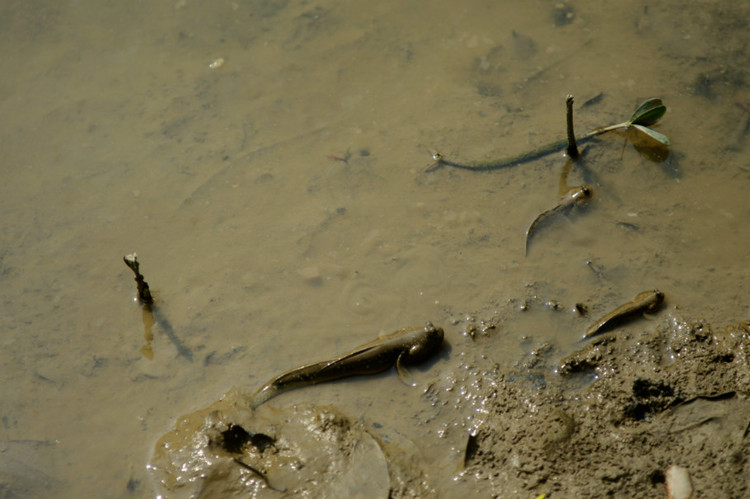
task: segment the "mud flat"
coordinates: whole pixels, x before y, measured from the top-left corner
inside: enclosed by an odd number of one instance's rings
[[[748,470],[750,418],[750,373],[747,356],[750,345],[750,320],[716,330],[702,321],[670,319],[654,331],[621,336],[614,332],[596,339],[554,366],[533,365],[534,373],[552,367],[558,371],[556,375],[535,375],[531,371],[499,374],[486,393],[488,413],[467,442],[466,466],[460,478],[489,480],[495,497],[536,497],[537,492],[553,497],[666,497],[665,472],[673,464],[687,469],[697,497],[740,497],[747,494],[750,481]],[[437,403],[449,392],[437,389],[434,398]]]
[[[739,497],[747,493],[750,480],[746,465],[750,452],[750,376],[747,353],[750,348],[750,320],[717,329],[699,320],[684,320],[672,315],[653,328],[626,333],[619,329],[581,344],[583,348],[563,358],[553,346],[537,348],[510,370],[501,370],[485,356],[457,354],[448,375],[439,376],[423,390],[417,419],[423,429],[447,420],[462,421],[446,434],[463,439],[466,448],[453,458],[455,467],[448,477],[436,478],[446,473],[424,459],[424,449],[407,435],[346,416],[335,408],[301,404],[279,409],[269,405],[254,411],[248,407],[248,394],[235,388],[209,407],[179,418],[174,428],[157,442],[150,469],[164,497],[327,497],[377,497],[388,498],[450,497],[452,492],[472,490],[497,498],[560,497],[666,497],[666,471],[673,465],[686,470],[697,497]],[[492,336],[479,336],[473,343],[495,341]],[[461,419],[468,412],[477,416]]]

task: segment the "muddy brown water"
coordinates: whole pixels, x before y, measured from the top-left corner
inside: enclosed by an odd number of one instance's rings
[[[686,465],[705,496],[737,495],[748,487],[746,432],[725,430],[748,423],[707,424],[746,407],[747,367],[743,355],[728,356],[724,331],[742,344],[750,311],[750,139],[748,78],[748,6],[743,2],[661,2],[482,2],[466,5],[450,2],[163,2],[106,4],[84,0],[71,2],[4,2],[0,7],[0,152],[0,303],[2,387],[0,474],[1,497],[179,497],[180,492],[159,489],[153,451],[180,419],[217,405],[222,394],[251,392],[280,371],[342,353],[385,333],[431,321],[445,328],[447,346],[435,360],[413,370],[415,389],[402,384],[394,373],[297,390],[273,399],[258,417],[266,424],[277,410],[278,426],[328,418],[368,454],[330,458],[343,469],[370,461],[361,496],[452,497],[473,492],[485,497],[665,496],[663,472],[670,463]],[[482,174],[445,168],[426,173],[432,149],[458,160],[482,160],[518,152],[564,136],[564,97],[575,94],[577,132],[624,121],[644,98],[661,97],[669,109],[657,128],[673,142],[666,160],[656,163],[621,136],[610,134],[593,143],[567,176],[568,185],[592,184],[591,204],[540,226],[524,257],[524,232],[537,215],[557,203],[565,157],[556,154],[523,166]],[[581,334],[595,318],[653,287],[667,295],[661,311],[618,328],[619,338],[572,382],[555,372],[561,360],[582,349]],[[135,250],[173,337],[157,324],[149,341],[131,274],[120,258]],[[674,360],[674,344],[698,344],[688,362],[720,362],[723,379],[708,388],[662,372]],[[639,396],[642,385],[650,389],[643,419],[621,420],[608,405],[589,422],[579,420],[598,395],[614,404]],[[638,447],[625,445],[667,417],[678,418],[680,447],[657,441]],[[732,448],[689,461],[696,429]],[[585,460],[588,451],[618,448],[639,464]],[[236,497],[279,495],[245,473]],[[638,363],[642,343],[667,356],[636,367],[614,366],[612,356]],[[732,404],[680,415],[693,397],[721,396],[706,403]],[[342,473],[326,494],[349,494],[356,473]],[[315,480],[299,469],[298,495],[316,497]],[[300,439],[300,457],[323,437],[310,425],[310,440]],[[585,318],[573,311],[577,302],[589,307]],[[595,442],[579,440],[583,432],[603,437]],[[290,460],[282,477],[293,482]],[[251,427],[251,415],[233,414]],[[315,459],[335,454],[324,446]],[[630,433],[617,440],[613,427]],[[382,484],[384,465],[392,483]]]

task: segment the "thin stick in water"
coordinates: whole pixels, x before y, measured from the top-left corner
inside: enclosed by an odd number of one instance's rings
[[[566,150],[568,156],[572,159],[577,159],[580,154],[577,146],[574,132],[573,115],[573,109],[574,97],[570,93],[566,98],[566,109],[567,131],[567,136],[568,144]]]
[[[139,270],[139,264],[136,253],[123,256],[124,263],[135,273],[135,280],[137,285],[138,297],[141,302],[145,304],[152,304],[154,300],[150,292],[149,286],[146,282],[144,277]]]

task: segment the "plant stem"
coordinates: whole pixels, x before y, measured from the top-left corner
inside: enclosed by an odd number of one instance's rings
[[[448,166],[456,168],[478,171],[482,171],[495,170],[518,165],[536,160],[553,153],[563,151],[569,146],[569,139],[562,139],[557,141],[546,144],[529,151],[515,155],[491,160],[460,163],[450,160],[444,157],[438,152],[433,153],[434,163],[429,166],[425,171],[430,172],[435,170],[442,166]],[[595,129],[576,139],[577,144],[582,144],[588,142],[597,136],[608,132],[629,127],[628,122],[601,128]]]
[[[429,172],[437,169],[442,166],[448,166],[456,168],[477,171],[484,171],[495,170],[518,165],[536,160],[553,153],[565,150],[573,160],[579,156],[577,144],[585,143],[597,136],[611,131],[631,127],[630,121],[595,129],[576,139],[573,129],[573,118],[572,113],[573,97],[569,96],[566,100],[567,112],[567,139],[560,140],[546,144],[529,151],[515,155],[486,161],[466,162],[461,163],[445,158],[438,151],[432,154],[434,161],[425,171]]]
[[[123,260],[128,267],[135,273],[135,278],[139,300],[143,303],[149,305],[153,303],[153,298],[150,292],[149,286],[146,282],[144,277],[139,270],[139,263],[137,259],[137,255],[135,253],[123,256]]]
[[[567,140],[568,142],[566,152],[571,159],[577,159],[579,156],[579,152],[576,144],[576,140],[574,132],[573,115],[573,110],[574,96],[569,94],[566,99],[566,110],[567,132]]]

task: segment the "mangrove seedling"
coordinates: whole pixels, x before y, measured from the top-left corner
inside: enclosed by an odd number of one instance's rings
[[[556,152],[567,150],[569,154],[576,150],[570,145],[585,143],[597,136],[612,131],[634,129],[655,140],[663,146],[668,148],[670,141],[666,136],[649,127],[656,124],[666,112],[666,108],[660,99],[656,98],[649,99],[642,103],[627,121],[613,125],[597,128],[576,139],[572,136],[572,96],[567,96],[566,101],[566,109],[568,138],[549,143],[527,152],[503,158],[485,161],[460,163],[447,159],[439,152],[432,152],[434,163],[429,166],[426,171],[432,171],[442,166],[449,166],[462,169],[479,171],[494,170],[526,163]]]

